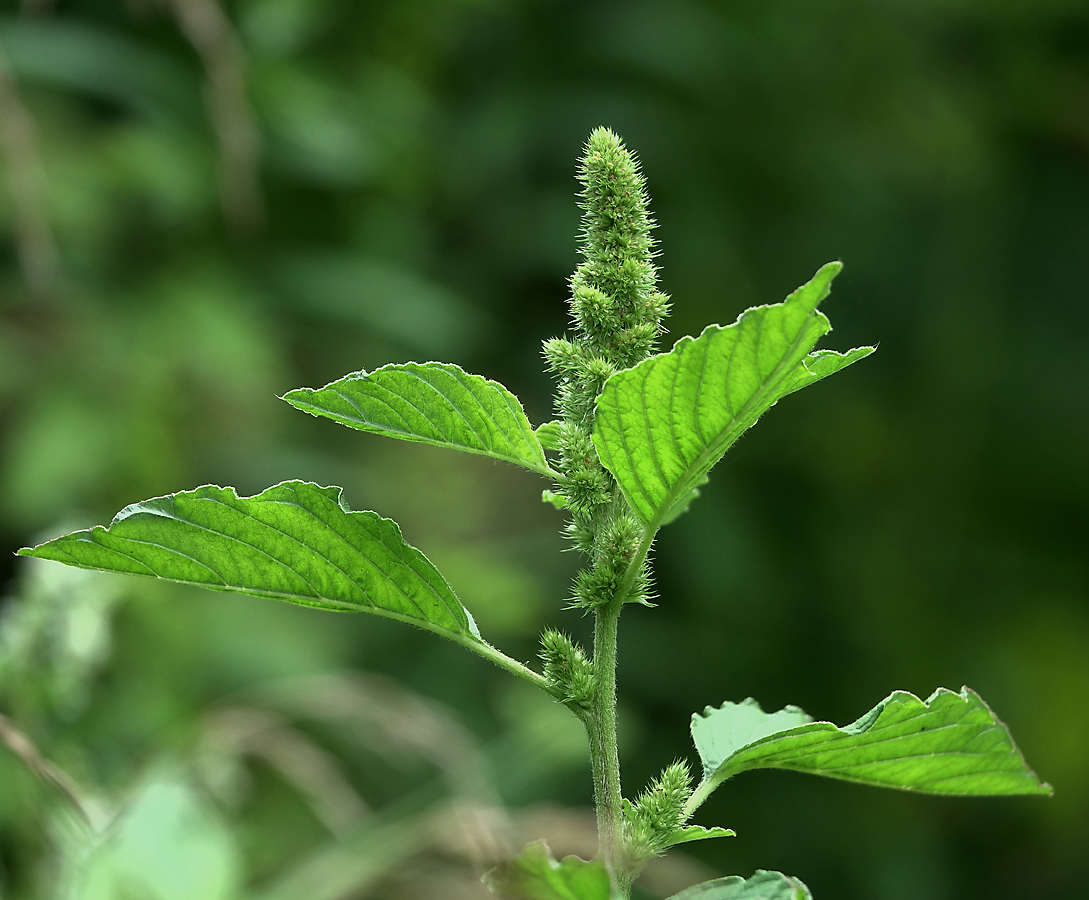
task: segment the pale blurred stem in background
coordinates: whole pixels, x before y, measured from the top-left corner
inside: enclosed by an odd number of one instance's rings
[[[42,756],[32,741],[5,716],[0,713],[0,744],[5,746],[21,759],[24,764],[36,775],[57,789],[83,821],[89,825],[91,820],[86,810],[69,778],[54,764]]]
[[[219,144],[219,176],[221,201],[227,221],[235,230],[247,232],[257,229],[264,222],[264,206],[259,181],[260,135],[254,114],[247,101],[245,85],[245,55],[229,19],[216,0],[168,0],[181,28],[202,59],[207,79],[207,100],[213,125]]]
[[[34,296],[44,297],[54,293],[59,275],[58,256],[49,221],[46,185],[37,150],[34,124],[18,93],[2,46],[0,46],[0,150],[6,170],[14,211],[17,253],[25,280]]]

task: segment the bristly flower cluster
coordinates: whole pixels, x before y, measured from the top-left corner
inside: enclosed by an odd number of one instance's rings
[[[686,819],[684,807],[691,793],[691,775],[687,764],[682,761],[676,761],[664,769],[660,776],[647,788],[634,804],[626,803],[625,830],[625,853],[631,865],[638,866],[650,858],[659,854],[675,842],[675,833],[683,826]]]
[[[582,649],[563,633],[550,629],[540,636],[542,648],[540,654],[544,664],[544,676],[553,694],[577,714],[581,715],[590,708],[594,690],[592,666]]]
[[[556,441],[560,457],[557,468],[564,477],[558,486],[571,515],[566,531],[576,548],[590,558],[591,565],[579,574],[573,590],[572,604],[590,609],[611,601],[639,544],[640,530],[609,473],[601,466],[591,438],[596,400],[608,378],[618,370],[631,367],[654,352],[669,305],[668,297],[658,290],[651,229],[655,226],[647,211],[648,198],[637,161],[613,132],[601,127],[591,134],[579,167],[583,216],[580,249],[584,259],[572,277],[570,307],[574,327],[572,336],[545,341],[544,352],[550,370],[560,378],[556,406],[560,419]],[[650,585],[645,566],[625,600],[645,602]]]

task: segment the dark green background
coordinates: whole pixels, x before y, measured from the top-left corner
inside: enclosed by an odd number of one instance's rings
[[[876,356],[777,407],[723,460],[694,509],[664,532],[657,547],[659,607],[628,610],[621,626],[622,759],[629,794],[689,747],[687,717],[698,708],[755,695],[769,710],[790,703],[844,725],[892,691],[972,685],[1010,726],[1031,765],[1057,789],[1054,799],[951,800],[894,794],[774,772],[747,775],[719,790],[699,820],[734,827],[740,836],[690,850],[721,874],[773,867],[803,877],[819,900],[1058,899],[1079,896],[1089,876],[1089,605],[1089,7],[1077,0],[547,2],[543,0],[249,0],[228,6],[247,92],[227,113],[252,119],[262,145],[255,170],[236,160],[258,183],[260,205],[225,215],[216,181],[223,154],[208,106],[231,98],[216,72],[232,50],[198,54],[174,14],[201,2],[39,2],[5,6],[0,31],[8,82],[31,119],[44,194],[32,213],[47,223],[57,265],[32,290],[20,261],[9,149],[0,196],[0,569],[7,596],[0,611],[0,708],[103,803],[119,803],[157,759],[189,759],[208,710],[234,691],[281,676],[345,668],[382,672],[451,707],[491,751],[498,787],[511,805],[591,802],[581,748],[530,753],[552,720],[485,663],[436,638],[390,623],[130,581],[93,590],[124,594],[94,614],[113,639],[96,657],[55,636],[83,581],[63,582],[39,620],[28,614],[50,574],[14,563],[13,550],[59,530],[107,520],[126,503],[212,481],[252,493],[287,477],[344,484],[350,504],[398,518],[409,540],[433,557],[496,644],[527,660],[545,622],[586,635],[586,621],[561,607],[575,559],[560,553],[559,514],[537,502],[542,482],[513,468],[367,437],[293,411],[275,396],[390,361],[444,359],[503,382],[521,397],[534,423],[550,417],[550,381],[541,373],[539,342],[565,329],[565,281],[577,263],[574,161],[593,126],[611,125],[641,157],[657,219],[662,283],[676,303],[668,341],[783,297],[831,258],[847,264],[824,308],[836,326],[825,347],[880,343]],[[327,838],[295,796],[258,765],[250,799],[222,813],[241,845],[249,884],[264,884],[292,859]],[[51,896],[50,800],[0,748],[0,897]],[[319,733],[373,807],[395,804],[424,776],[410,767],[390,776],[376,761]],[[342,896],[408,896],[380,887]]]

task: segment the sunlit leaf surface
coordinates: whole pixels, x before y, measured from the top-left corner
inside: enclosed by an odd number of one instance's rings
[[[756,420],[782,397],[831,374],[874,351],[868,346],[842,354],[829,351],[810,352],[817,341],[831,329],[828,319],[816,309],[842,265],[830,262],[782,303],[749,309],[731,326],[710,325],[698,338],[684,337],[671,350],[611,376],[598,400],[593,440],[603,464],[613,473],[631,505],[646,524],[661,525],[685,509],[712,467]]]
[[[854,723],[841,728],[827,722],[815,722],[794,706],[768,715],[751,699],[739,704],[727,703],[692,717],[692,735],[704,767],[704,779],[696,793],[698,803],[718,785],[736,773],[755,768],[778,768],[811,773],[867,784],[935,794],[976,795],[1050,794],[1052,790],[1029,769],[1007,730],[976,693],[966,688],[959,693],[940,688],[925,702],[907,692],[895,692]]]
[[[300,410],[367,432],[479,454],[514,463],[547,475],[550,471],[543,449],[517,398],[500,384],[465,372],[457,365],[441,363],[387,365],[370,373],[356,372],[317,390],[303,388],[288,392],[283,398]]]
[[[439,572],[422,553],[405,542],[397,524],[370,511],[352,512],[343,501],[341,489],[296,481],[279,484],[254,497],[238,497],[233,488],[207,486],[134,504],[121,511],[109,526],[79,531],[19,552],[24,555],[50,559],[85,568],[147,575],[224,591],[233,591],[341,611],[366,611],[407,622],[457,639],[478,638],[476,625]]]

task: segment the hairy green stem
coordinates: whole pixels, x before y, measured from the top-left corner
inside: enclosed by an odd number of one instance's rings
[[[621,869],[622,803],[617,737],[616,681],[617,638],[618,622],[622,604],[616,601],[596,610],[593,661],[595,690],[587,723],[595,788],[595,801],[600,848],[614,882],[621,883],[626,880]]]
[[[686,820],[698,809],[711,793],[718,785],[706,780],[698,785],[684,805],[683,810],[683,814]]]
[[[508,656],[501,651],[481,639],[469,636],[452,636],[452,638],[463,646],[509,672],[544,690],[550,694],[555,695],[552,687],[543,676],[534,671],[524,664]]]

